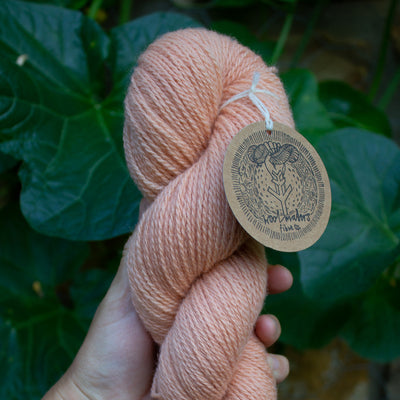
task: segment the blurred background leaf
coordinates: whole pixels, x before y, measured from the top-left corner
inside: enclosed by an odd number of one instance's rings
[[[77,318],[67,292],[63,289],[79,272],[81,266],[88,255],[88,244],[80,242],[73,242],[41,235],[30,228],[22,216],[16,204],[12,204],[0,209],[0,290],[0,339],[2,344],[0,354],[0,397],[5,399],[26,397],[38,400],[51,383],[56,380],[72,360],[83,339],[87,328]]]
[[[309,70],[291,70],[281,75],[292,109],[296,125],[296,129],[300,132],[314,145],[318,142],[321,136],[328,132],[333,130],[334,126],[325,108],[318,97],[318,85],[315,77]]]
[[[337,128],[352,126],[378,133],[391,137],[391,128],[386,114],[380,109],[372,104],[366,95],[354,89],[349,85],[340,81],[326,81],[319,84],[319,96],[323,104],[326,108],[330,117]]]
[[[400,191],[400,150],[384,137],[354,128],[347,128],[328,135],[319,141],[318,149],[326,167],[331,181],[332,195],[332,205],[331,219],[325,232],[319,241],[312,247],[300,253],[301,271],[301,282],[308,296],[322,303],[334,304],[364,292],[373,285],[379,276],[398,256],[400,248],[400,231],[393,216],[399,213],[400,205],[397,201]]]
[[[353,304],[358,304],[354,308],[341,332],[341,334],[353,349],[362,356],[382,363],[391,361],[400,355],[400,343],[398,339],[398,333],[400,329],[400,292],[398,287],[399,282],[390,278],[383,276],[371,287],[363,297],[356,298]]]

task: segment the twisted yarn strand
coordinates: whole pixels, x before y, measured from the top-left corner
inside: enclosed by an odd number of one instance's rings
[[[259,97],[267,107],[273,120],[293,127],[293,122],[285,92],[273,68],[268,68],[260,57],[230,38],[204,29],[188,29],[167,34],[156,41],[142,54],[132,76],[125,102],[124,142],[126,158],[131,175],[147,200],[151,202],[125,247],[123,261],[128,267],[133,302],[146,328],[161,347],[152,388],[152,398],[174,400],[226,399],[255,400],[276,398],[275,387],[267,361],[265,348],[252,332],[266,294],[267,266],[262,246],[250,239],[235,219],[227,203],[222,183],[222,169],[225,151],[232,137],[245,126],[262,119],[261,114],[247,97],[220,108],[229,98],[251,87],[254,70],[260,72],[259,88],[271,90],[279,99],[260,93]]]

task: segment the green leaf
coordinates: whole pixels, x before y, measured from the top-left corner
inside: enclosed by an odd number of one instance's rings
[[[240,43],[252,49],[255,53],[259,55],[264,59],[266,63],[269,63],[273,53],[275,47],[275,43],[271,41],[262,41],[257,38],[245,25],[231,21],[227,20],[222,20],[220,21],[215,21],[212,23],[210,28],[218,32],[226,35],[235,37]]]
[[[43,236],[30,228],[14,204],[0,210],[0,297],[0,340],[2,344],[0,352],[0,398],[19,398],[40,399],[48,387],[66,370],[83,339],[85,332],[74,312],[63,305],[60,288],[68,283],[77,273],[88,253],[86,244]]]
[[[72,277],[88,254],[87,243],[73,242],[61,239],[47,237],[32,230],[26,222],[15,205],[10,205],[0,210],[0,276],[0,287],[18,295],[22,294],[33,295],[32,283],[39,281],[45,294],[49,291],[54,291],[55,286]]]
[[[263,313],[271,313],[277,316],[282,326],[282,333],[280,337],[280,341],[300,349],[321,347],[326,344],[339,333],[340,329],[347,320],[348,316],[348,305],[337,304],[327,307],[320,302],[310,298],[305,295],[300,278],[300,267],[297,253],[278,253],[269,249],[267,250],[269,263],[285,265],[292,273],[294,280],[293,286],[286,292],[267,297],[264,307]]]
[[[383,111],[373,105],[365,94],[354,89],[346,83],[339,81],[327,81],[319,84],[319,95],[322,102],[326,108],[332,120],[337,128],[341,128],[351,126],[360,128],[389,136],[391,136],[391,128],[387,117]]]
[[[22,185],[21,208],[25,217],[36,230],[49,235],[78,240],[96,240],[113,237],[133,230],[136,222],[140,195],[127,171],[122,144],[123,102],[129,75],[140,53],[159,35],[168,31],[195,25],[194,20],[175,14],[161,13],[148,16],[113,30],[110,39],[97,24],[80,13],[51,6],[5,0],[0,3],[0,50],[4,55],[0,60],[0,151],[23,161],[20,174]]]
[[[51,87],[53,85],[75,97],[90,96],[95,90],[104,85],[105,72],[104,67],[104,61],[109,43],[109,39],[97,24],[80,13],[48,5],[42,5],[11,0],[3,0],[0,5],[0,46],[4,49],[6,57],[15,62],[15,68],[21,66],[37,79]],[[26,55],[26,61],[17,63],[19,55]],[[81,98],[90,104],[90,98]]]
[[[9,398],[19,391],[23,383],[20,378],[23,372],[23,361],[17,340],[16,330],[14,329],[9,321],[4,321],[0,316],[0,341],[2,344],[0,348],[0,398]]]
[[[391,285],[387,279],[380,279],[374,287],[369,290],[365,297],[358,299],[355,310],[342,330],[341,334],[351,347],[362,356],[380,362],[388,362],[400,356],[400,292],[399,287],[400,281],[393,280]]]
[[[318,149],[327,169],[331,183],[333,204],[331,218],[326,231],[318,242],[310,248],[300,253],[301,271],[301,279],[306,294],[312,298],[329,305],[357,296],[370,288],[385,268],[398,256],[400,249],[400,232],[392,219],[398,212],[400,205],[399,201],[400,181],[400,150],[392,141],[382,136],[352,128],[346,128],[326,136],[320,142]]]
[[[316,79],[312,73],[307,70],[292,70],[281,75],[292,108],[297,130],[304,136],[315,146],[321,137],[335,128],[329,117],[328,113],[319,99],[318,94],[318,87]]]
[[[0,173],[2,173],[12,168],[18,164],[18,160],[8,155],[1,152],[0,153]]]

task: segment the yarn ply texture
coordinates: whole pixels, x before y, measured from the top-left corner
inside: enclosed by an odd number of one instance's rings
[[[213,400],[222,399],[259,400],[276,399],[276,390],[264,347],[253,332],[255,322],[263,306],[267,284],[267,264],[262,246],[249,237],[238,224],[229,207],[224,192],[222,176],[224,156],[229,142],[237,132],[247,125],[264,118],[247,97],[220,107],[233,96],[250,88],[254,72],[260,72],[259,87],[273,92],[276,96],[257,95],[269,109],[272,120],[293,127],[293,120],[283,87],[273,68],[267,67],[260,57],[231,38],[203,29],[187,29],[164,35],[152,44],[141,56],[132,76],[125,102],[124,142],[126,159],[130,173],[149,205],[125,247],[123,261],[128,269],[133,303],[145,327],[160,347],[151,393],[153,399],[184,400]]]

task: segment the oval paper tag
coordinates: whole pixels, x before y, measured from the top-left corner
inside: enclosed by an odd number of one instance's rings
[[[331,194],[329,180],[326,170],[317,152],[305,138],[293,129],[274,121],[272,132],[267,132],[265,122],[258,122],[247,126],[234,137],[228,147],[224,162],[223,177],[225,190],[229,205],[241,226],[255,239],[266,246],[281,251],[298,251],[309,247],[318,240],[326,228],[329,218],[331,206]]]

